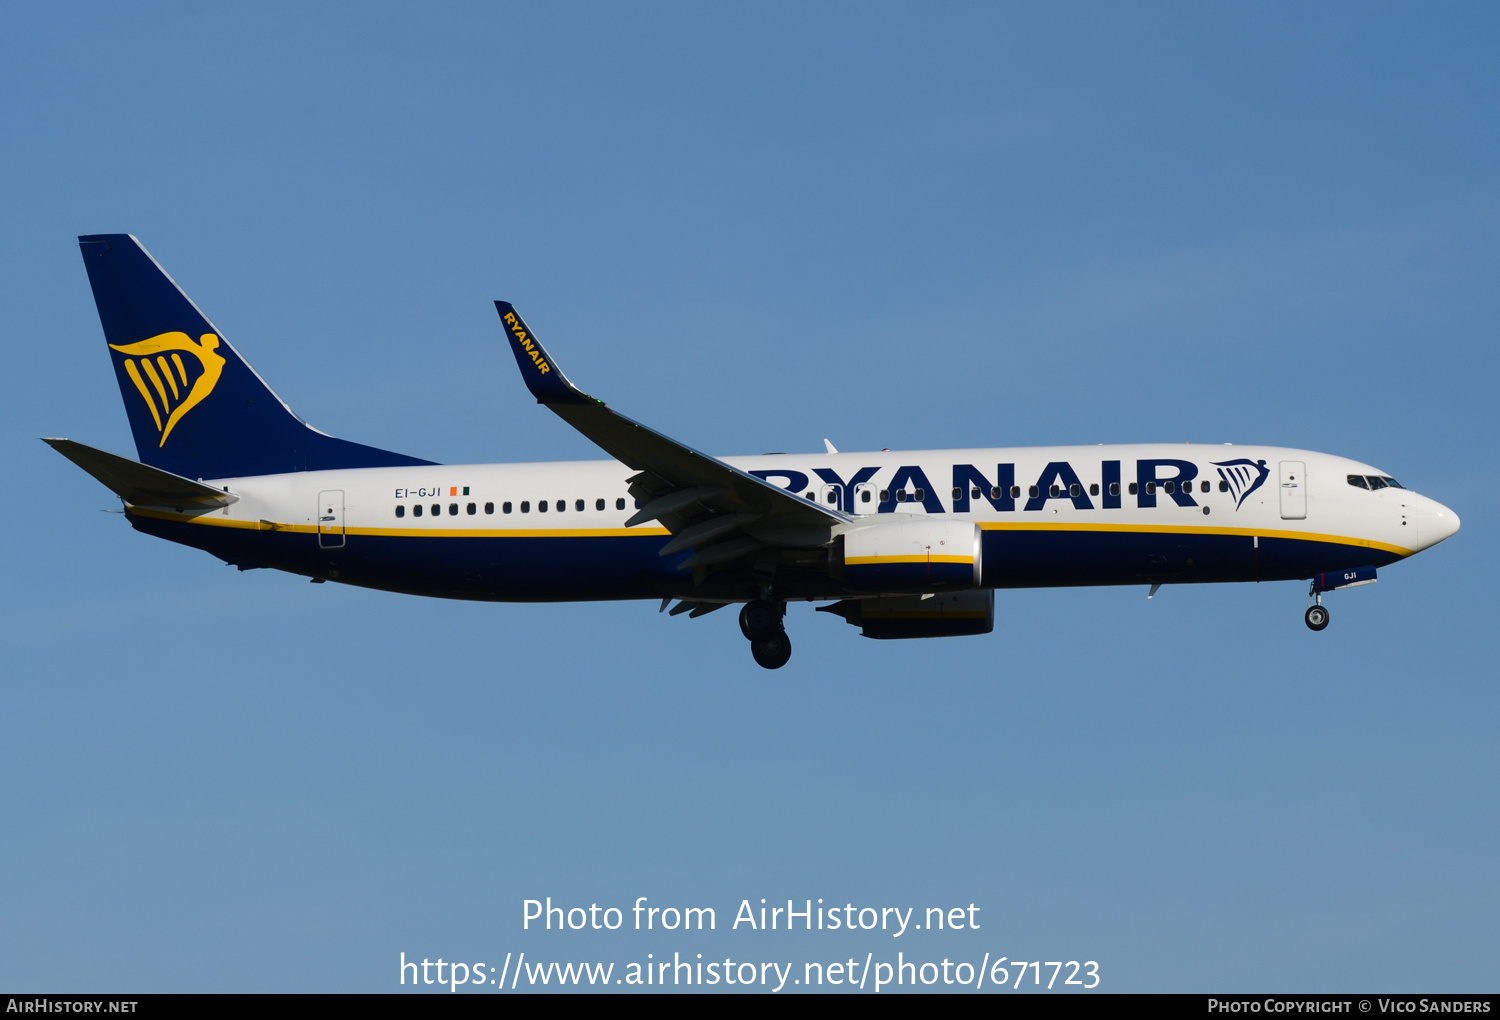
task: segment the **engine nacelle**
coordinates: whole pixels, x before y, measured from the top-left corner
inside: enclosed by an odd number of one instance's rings
[[[876,593],[922,593],[977,588],[982,579],[982,530],[971,522],[935,518],[917,517],[860,527],[843,534],[842,566],[844,583],[852,590]]]
[[[862,627],[862,636],[878,639],[903,639],[987,634],[994,629],[994,593],[990,588],[934,595],[926,598],[916,595],[841,601],[817,610],[842,616],[848,623]]]

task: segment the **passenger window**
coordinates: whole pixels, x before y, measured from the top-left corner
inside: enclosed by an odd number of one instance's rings
[[[1218,484],[1218,488],[1220,492],[1225,492],[1229,491],[1229,485],[1227,481],[1221,480]]]
[[[404,505],[397,505],[395,509],[395,516],[398,518],[404,518],[406,512]]]
[[[814,493],[810,492],[805,493],[805,498],[810,501],[814,501]]]
[[[449,515],[455,516],[459,514],[459,505],[455,503],[449,505]]]
[[[1128,486],[1128,491],[1130,495],[1138,495],[1138,483],[1132,481]]]
[[[606,502],[602,497],[595,500],[595,507],[596,511],[604,511],[606,507]]]
[[[1077,483],[1070,484],[1069,493],[1070,496],[1075,498],[1080,496],[1082,492],[1081,485]]]
[[[522,501],[520,504],[520,512],[524,514],[530,512],[531,506],[529,501]]]
[[[832,490],[827,495],[827,502],[831,505],[837,504],[837,492]]]
[[[616,510],[625,510],[626,502],[624,498],[617,498],[616,503]]]
[[[971,498],[976,500],[983,497],[982,490],[977,487],[971,488]]]
[[[1146,483],[1146,494],[1155,494],[1156,490],[1156,483],[1154,481]]]
[[[1379,476],[1366,476],[1370,490],[1376,490],[1387,487],[1387,485],[1383,478]]]
[[[889,489],[881,489],[879,492],[879,497],[882,503],[890,501]]]
[[[963,491],[961,487],[954,487],[952,490],[952,500],[956,502],[961,500],[963,497]],[[979,495],[976,489],[974,495],[976,499]]]
[[[548,512],[548,501],[543,500],[538,502],[537,508],[539,513],[543,513]]]
[[[1032,498],[1036,498],[1039,493],[1038,487],[1035,485],[1029,486],[1029,496]]]
[[[494,502],[487,502],[484,506],[484,513],[487,515],[493,515],[495,508]]]
[[[466,509],[467,515],[475,515],[477,512],[477,505],[474,503],[468,503]]]
[[[865,489],[861,491],[861,500],[866,503],[870,502],[872,498],[870,489]]]
[[[1011,487],[1010,494],[1012,499],[1019,498],[1021,493],[1020,487],[1014,485]]]
[[[1049,496],[1055,498],[1061,496],[1061,486],[1054,484],[1049,487]]]
[[[897,490],[896,495],[896,502],[903,502],[907,500],[907,493],[903,490]]]
[[[422,505],[414,505],[412,511],[414,517],[421,517],[423,514],[423,509]]]
[[[991,487],[991,496],[990,498],[997,501],[1002,498],[1003,492],[1002,488],[998,486]]]
[[[1110,483],[1108,491],[1111,496],[1120,496],[1120,487],[1118,481]],[[1132,493],[1134,490],[1132,486]]]
[[[1098,483],[1091,483],[1089,491],[1091,496],[1098,496],[1100,491]]]
[[[433,504],[431,507],[431,515],[435,517],[441,515],[442,510],[440,504]]]
[[[1207,493],[1211,491],[1211,484],[1207,479],[1200,481],[1200,492]]]

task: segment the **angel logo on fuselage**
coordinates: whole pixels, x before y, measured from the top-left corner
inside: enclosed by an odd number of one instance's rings
[[[1240,458],[1234,460],[1212,463],[1217,467],[1221,479],[1229,485],[1231,493],[1236,499],[1236,510],[1238,510],[1248,496],[1262,486],[1269,475],[1269,470],[1264,459],[1254,460]]]

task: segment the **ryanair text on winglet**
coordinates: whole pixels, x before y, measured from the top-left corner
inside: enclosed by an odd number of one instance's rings
[[[550,366],[540,353],[537,347],[526,331],[520,324],[514,313],[508,313],[504,315],[504,320],[520,345],[529,355],[542,374],[548,374],[551,370]]]

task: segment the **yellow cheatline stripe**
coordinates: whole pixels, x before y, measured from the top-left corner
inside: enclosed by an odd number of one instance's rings
[[[356,528],[346,528],[346,534],[389,537],[501,537],[510,538],[533,537],[606,537],[667,536],[671,534],[666,528],[629,528],[529,529],[468,529]]]
[[[982,530],[1106,532],[1110,533],[1149,533],[1257,537],[1312,541],[1370,548],[1405,556],[1413,555],[1414,550],[1396,545],[1360,538],[1320,533],[1273,529],[1172,525],[1104,523],[998,522],[980,522]]]
[[[666,536],[670,534],[665,528],[532,529],[474,529],[352,528],[343,529],[346,535],[390,537],[452,538],[473,538],[477,537],[514,538],[547,537],[552,538]],[[229,519],[208,514],[199,515],[181,514],[152,508],[132,507],[130,512],[143,516],[225,528],[311,534],[320,533],[320,526],[316,524],[263,523],[259,521]],[[336,528],[327,533],[338,533]]]
[[[170,365],[164,356],[158,356],[157,362],[160,367],[162,374],[172,391],[174,399],[180,399],[180,391]]]
[[[974,558],[970,556],[947,556],[902,555],[892,556],[846,557],[845,562],[846,566],[904,563],[947,563],[972,564]]]
[[[1001,523],[987,522],[980,525],[984,530],[1032,530],[1122,533],[1157,533],[1260,537],[1322,542],[1370,548],[1405,556],[1414,554],[1411,549],[1376,541],[1328,534],[1268,529],[1156,525],[1104,524]],[[345,534],[387,537],[495,537],[499,538],[552,537],[558,538],[583,537],[669,536],[666,528],[521,529],[345,528]],[[318,526],[277,523],[268,526],[257,521],[236,520],[206,515],[189,515],[132,506],[131,512],[145,516],[212,526],[253,530],[270,530],[315,534]],[[905,562],[922,563],[930,561],[924,556],[905,557],[859,557],[846,559],[846,566]],[[930,562],[973,563],[972,557],[935,557]]]
[[[159,431],[162,427],[161,419],[156,407],[155,402],[149,392],[137,368],[134,360],[126,358],[124,362],[126,372],[136,386],[146,402]]]
[[[143,357],[140,362],[146,374],[150,379],[160,397],[164,408],[170,407],[164,386],[151,360]]]

